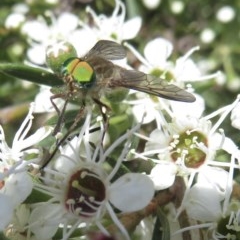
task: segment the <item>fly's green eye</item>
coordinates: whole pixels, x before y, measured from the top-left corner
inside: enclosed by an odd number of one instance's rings
[[[95,76],[93,68],[85,61],[81,61],[81,59],[77,58],[70,58],[64,63],[62,73],[66,76],[70,75],[73,79],[83,87],[86,88],[90,87],[93,83],[95,79]]]

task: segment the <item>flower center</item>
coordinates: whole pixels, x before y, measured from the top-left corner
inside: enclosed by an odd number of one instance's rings
[[[171,72],[169,71],[164,71],[158,68],[153,69],[150,73],[152,75],[158,77],[163,78],[167,81],[169,82],[173,80],[175,78]]]
[[[203,164],[206,159],[206,154],[203,150],[204,147],[207,147],[207,138],[201,132],[195,131],[186,131],[174,137],[172,141],[170,143],[172,150],[171,156],[174,162],[181,160],[184,161],[184,165],[189,168],[197,168]]]
[[[94,216],[100,206],[105,199],[106,193],[105,185],[101,180],[99,175],[92,171],[86,168],[83,168],[72,175],[69,182],[69,187],[66,196],[65,206],[67,210],[73,213],[78,216],[85,217],[89,217]]]

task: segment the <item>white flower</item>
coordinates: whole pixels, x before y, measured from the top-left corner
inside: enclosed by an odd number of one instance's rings
[[[63,40],[71,42],[71,38],[72,34],[76,29],[78,25],[78,18],[74,14],[68,13],[63,13],[56,19],[50,15],[52,21],[52,25],[48,25],[42,17],[37,20],[33,20],[25,22],[22,27],[22,33],[27,35],[31,44],[31,48],[29,48],[27,53],[30,61],[36,64],[41,65],[45,64],[45,51],[47,46],[51,44],[55,43],[61,40]]]
[[[194,226],[194,225],[176,231],[175,234],[183,232],[187,230],[202,228],[207,228],[208,237],[212,236],[212,239],[224,239],[222,238],[236,239],[234,235],[234,231],[239,231],[239,218],[236,209],[239,209],[239,202],[236,206],[236,201],[230,198],[232,189],[233,173],[235,159],[234,158],[234,154],[231,158],[231,162],[229,171],[226,171],[220,168],[206,166],[200,170],[196,178],[194,175],[190,176],[191,181],[188,184],[182,202],[182,204],[179,210],[185,209],[190,219],[195,219],[198,224]],[[195,178],[194,184],[192,185],[193,178]],[[231,233],[226,234],[231,228]]]
[[[223,23],[227,23],[232,21],[235,17],[236,13],[233,7],[231,6],[224,6],[220,8],[217,12],[216,16],[217,20],[218,20]]]
[[[103,14],[97,15],[94,10],[90,7],[86,7],[86,12],[89,13],[93,20],[93,24],[90,25],[82,20],[79,20],[80,24],[82,28],[74,31],[69,40],[76,48],[79,56],[84,56],[87,52],[98,40],[105,39],[113,40],[119,43],[125,40],[131,39],[135,37],[139,31],[141,26],[142,21],[140,17],[135,17],[129,20],[125,21],[126,13],[126,8],[123,2],[119,0],[115,0],[115,7],[111,16],[107,16]]]
[[[199,49],[199,47],[192,48],[183,56],[177,59],[175,63],[168,59],[172,53],[173,49],[172,43],[165,39],[160,37],[152,40],[147,43],[144,49],[144,54],[145,58],[140,55],[133,47],[128,44],[125,44],[135,55],[142,63],[139,68],[139,70],[150,74],[156,75],[169,81],[173,81],[178,83],[185,82],[190,82],[206,80],[216,77],[219,73],[214,74],[210,75],[202,76],[201,75],[200,71],[197,66],[194,62],[190,57],[195,51]]]
[[[146,140],[147,140],[145,147],[144,152],[140,153],[133,153],[138,157],[146,160],[150,159],[156,164],[150,175],[155,185],[155,189],[163,189],[172,185],[176,174],[184,176],[194,174],[198,172],[204,171],[207,165],[232,167],[232,163],[224,163],[215,160],[216,151],[221,149],[233,156],[238,156],[238,149],[231,139],[225,137],[223,130],[218,129],[221,123],[238,103],[239,99],[238,97],[233,103],[218,110],[207,116],[199,118],[188,116],[177,118],[173,118],[170,123],[165,119],[163,115],[158,115],[162,118],[159,121],[159,128],[152,131],[149,137],[144,136],[136,133],[136,135]],[[213,126],[209,119],[210,119],[218,115],[221,114],[221,116],[217,122]],[[165,171],[163,170],[167,168],[166,164],[168,164],[169,169]],[[189,180],[190,185],[193,179]],[[177,166],[173,167],[173,162]]]
[[[208,121],[200,120],[190,117],[186,117],[181,119],[175,119],[168,127],[167,131],[163,132],[157,129],[152,132],[150,136],[149,140],[146,144],[145,151],[144,155],[149,154],[155,154],[158,152],[158,156],[160,160],[166,160],[174,162],[181,168],[185,169],[184,171],[188,169],[196,169],[204,163],[208,159],[212,159],[213,151],[209,145],[208,135],[210,130],[210,126]]]
[[[5,27],[9,29],[16,28],[20,27],[24,22],[26,19],[25,15],[28,11],[29,10],[27,5],[22,3],[21,3],[14,5],[13,10],[13,12],[11,14],[10,13],[6,19],[5,23]]]
[[[139,17],[135,17],[125,22],[126,12],[126,8],[123,2],[119,0],[115,0],[115,8],[113,11],[112,16],[108,17],[102,14],[98,16],[97,17],[96,13],[89,7],[85,10],[90,13],[93,18],[95,25],[92,29],[95,33],[97,39],[107,39],[114,40],[118,42],[122,42],[123,40],[127,40],[131,39],[135,37],[139,31],[141,26],[141,18]],[[88,26],[84,25],[82,26],[88,28],[86,27]]]
[[[170,5],[171,10],[174,14],[178,14],[182,13],[185,7],[184,2],[176,0],[174,1],[172,1]]]
[[[109,39],[121,42],[125,40],[134,38],[137,34],[141,26],[141,17],[136,17],[125,22],[126,9],[124,4],[119,0],[115,0],[116,5],[110,18],[102,14],[98,16],[89,6],[86,10],[92,17],[94,22],[92,26],[90,26],[83,21],[78,19],[76,15],[67,12],[63,13],[56,19],[51,12],[48,12],[52,22],[49,26],[43,18],[41,18],[25,22],[22,27],[22,33],[28,36],[31,46],[28,50],[27,54],[30,61],[41,66],[45,63],[45,49],[50,45],[63,40],[72,44],[76,49],[79,56],[83,56],[99,39]]]
[[[7,145],[2,127],[0,126],[0,191],[0,195],[1,209],[5,209],[5,211],[0,211],[0,216],[2,224],[2,227],[6,227],[12,215],[14,208],[24,201],[31,192],[33,187],[33,184],[31,178],[27,172],[27,165],[31,163],[39,160],[38,157],[27,162],[25,158],[28,154],[34,153],[35,154],[39,154],[39,149],[29,148],[43,139],[51,133],[51,129],[47,127],[40,128],[35,134],[26,137],[31,127],[33,118],[32,114],[34,106],[33,103],[30,108],[29,112],[15,136],[11,148]]]
[[[203,29],[200,35],[200,38],[202,42],[208,44],[213,42],[216,36],[216,32],[212,29],[210,28],[206,28],[204,29]]]
[[[213,78],[219,75],[219,73],[203,76],[197,66],[192,59],[190,59],[191,54],[199,48],[197,47],[191,49],[183,56],[177,59],[175,63],[168,59],[173,51],[173,45],[167,40],[163,38],[156,38],[146,44],[144,51],[145,58],[140,55],[133,47],[126,43],[125,44],[126,47],[135,54],[142,64],[140,65],[139,70],[148,74],[153,75],[174,84],[176,84],[183,88],[185,82],[201,81]],[[145,118],[142,123],[148,123],[154,120],[158,121],[159,111],[165,110],[171,114],[170,118],[177,117],[188,116],[200,117],[205,107],[204,100],[200,95],[194,94],[197,100],[193,103],[188,103],[173,101],[167,101],[161,98],[150,97],[146,94],[136,94],[137,100],[128,102],[133,105],[132,110],[138,120],[145,114]],[[193,91],[188,85],[188,89],[191,93]],[[138,95],[145,99],[140,101]],[[170,104],[171,108],[168,108]],[[158,126],[159,122],[157,122]]]
[[[150,135],[146,144],[144,156],[159,153],[159,160],[167,159],[188,168],[197,168],[203,164],[206,160],[209,161],[213,159],[216,150],[223,149],[231,154],[237,151],[237,147],[229,139],[225,137],[223,131],[220,135],[217,131],[221,123],[238,103],[239,99],[238,97],[233,103],[218,110],[207,116],[199,118],[188,116],[177,118],[173,118],[172,122],[168,123],[162,114],[161,116],[159,129],[155,129]],[[211,124],[210,119],[218,115],[221,114],[221,116],[217,122],[213,125]]]
[[[161,1],[162,0],[142,0],[142,1],[146,8],[151,9],[155,9],[160,5]]]
[[[31,104],[28,115],[27,116],[20,127],[15,136],[13,140],[11,148],[7,145],[2,127],[0,125],[0,158],[2,159],[2,163],[1,164],[8,168],[18,161],[23,160],[25,154],[29,154],[33,153],[38,154],[39,150],[35,148],[31,149],[27,149],[37,143],[38,143],[46,137],[51,133],[52,128],[48,127],[42,127],[38,129],[35,133],[27,137],[26,137],[32,125],[33,118],[34,104]]]
[[[123,212],[137,211],[143,208],[149,203],[153,196],[154,190],[152,181],[145,175],[137,173],[127,173],[111,183],[112,180],[119,168],[128,151],[130,143],[128,139],[139,127],[138,125],[115,141],[108,149],[104,150],[101,142],[103,127],[96,142],[90,145],[89,140],[90,136],[89,132],[91,116],[91,111],[89,107],[85,122],[78,136],[73,139],[61,149],[61,155],[56,159],[55,170],[45,169],[46,175],[43,179],[46,184],[49,183],[49,187],[37,184],[36,188],[49,194],[52,198],[49,202],[43,203],[34,207],[29,220],[32,225],[29,229],[35,234],[35,236],[41,239],[51,238],[56,232],[59,227],[59,223],[63,225],[63,239],[67,239],[77,228],[81,228],[95,223],[103,233],[108,234],[107,230],[102,226],[101,219],[107,210],[112,219],[124,236],[124,239],[130,239],[127,232],[117,218],[110,204]],[[108,164],[110,154],[124,141],[127,141],[115,165],[109,173],[105,168]],[[67,227],[71,224],[71,228]],[[49,172],[50,177],[47,177]]]

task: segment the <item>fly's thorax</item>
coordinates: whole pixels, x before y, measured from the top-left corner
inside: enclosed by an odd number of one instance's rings
[[[94,84],[96,80],[96,77],[95,72],[93,68],[87,61],[83,61],[82,59],[78,58],[69,58],[69,59],[65,61],[62,67],[62,73],[64,77],[68,82],[73,80],[78,87],[87,89],[91,88]]]
[[[88,63],[93,67],[96,77],[97,81],[97,85],[99,85],[102,87],[107,87],[109,84],[110,80],[114,77],[115,69],[117,66],[112,63],[112,62],[100,57],[95,56],[88,59]]]

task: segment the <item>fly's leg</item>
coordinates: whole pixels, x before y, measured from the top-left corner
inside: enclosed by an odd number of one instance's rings
[[[94,102],[99,106],[101,114],[103,118],[104,125],[104,129],[102,139],[103,141],[106,132],[107,132],[109,124],[109,120],[107,115],[107,111],[111,111],[110,107],[103,103],[99,100],[95,98],[93,98]]]
[[[85,107],[85,102],[83,101],[82,105],[73,123],[70,127],[67,132],[64,136],[57,144],[55,148],[51,154],[49,155],[47,160],[42,165],[40,170],[41,170],[48,165],[48,164],[52,159],[58,150],[61,145],[67,140],[70,134],[74,131],[77,126],[77,125],[81,119],[84,115]],[[100,101],[100,100],[93,98],[94,102],[99,106],[103,119],[104,125],[104,129],[102,137],[102,143],[104,138],[104,137],[109,125],[108,117],[107,116],[106,112],[111,110],[108,106]],[[58,126],[59,127],[62,123],[63,119],[62,115],[63,115],[68,101],[66,99],[65,106],[62,111],[60,111],[59,110],[56,105],[55,105],[58,110],[55,110],[60,113],[59,119],[60,119]],[[99,128],[95,129],[94,129],[91,131],[99,130]],[[58,98],[53,96],[54,98]],[[62,121],[61,119],[62,117]]]
[[[85,106],[85,102],[84,101],[73,123],[70,127],[65,135],[57,142],[56,146],[53,151],[48,157],[46,161],[44,161],[44,162],[40,169],[41,170],[47,166],[54,156],[58,150],[61,145],[66,141],[70,134],[74,131],[77,126],[77,125],[81,119],[84,115]],[[61,114],[62,116],[64,112],[62,110]],[[67,100],[66,101],[67,103]]]
[[[66,107],[68,103],[68,97],[65,101],[63,107],[61,111],[60,110],[57,106],[54,101],[54,99],[67,97],[63,94],[56,94],[50,97],[50,102],[51,100],[52,105],[56,111],[58,115],[58,120],[56,125],[53,131],[52,135],[55,136],[60,130],[64,121],[64,115],[66,108]]]

